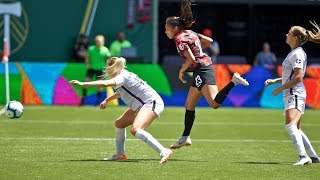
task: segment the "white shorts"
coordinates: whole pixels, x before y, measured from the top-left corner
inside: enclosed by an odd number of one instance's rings
[[[158,117],[160,117],[160,115],[164,109],[164,103],[162,99],[160,98],[159,98],[155,99],[156,100],[146,102],[141,108],[142,109],[147,109],[153,111],[157,114]]]
[[[284,99],[285,111],[291,109],[298,109],[302,115],[303,113],[304,115],[305,106],[306,102],[306,98],[304,97],[299,96],[295,95],[291,95],[284,97]]]

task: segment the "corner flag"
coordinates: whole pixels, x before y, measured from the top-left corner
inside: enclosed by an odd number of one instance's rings
[[[9,58],[8,59],[9,56],[8,43],[5,37],[4,40],[3,49],[4,47],[1,61],[4,62],[8,62]]]

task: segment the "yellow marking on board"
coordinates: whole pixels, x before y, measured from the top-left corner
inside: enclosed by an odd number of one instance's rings
[[[86,9],[84,18],[82,24],[80,31],[80,34],[84,34],[87,26],[88,24],[89,17],[91,13],[93,4],[94,2],[94,0],[88,0],[88,3]]]
[[[113,95],[114,93],[113,89],[111,88],[113,87],[108,87],[106,88],[107,90],[107,97],[109,97]],[[118,106],[119,104],[118,99],[114,99],[114,100],[108,102],[107,105],[109,105]]]

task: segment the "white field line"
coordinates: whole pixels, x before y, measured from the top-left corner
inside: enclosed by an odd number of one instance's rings
[[[3,109],[0,109],[0,115],[4,114],[5,112],[5,108],[1,108]]]
[[[51,137],[46,138],[28,137],[0,137],[0,140],[35,140],[54,141],[115,141],[115,139],[113,138],[49,138]],[[192,139],[193,142],[249,142],[268,143],[292,143],[292,141],[288,140],[263,140],[245,139]],[[177,140],[175,139],[157,139],[160,141],[166,141],[173,142]],[[130,139],[126,139],[126,141],[139,141],[139,139],[132,139],[128,138]],[[312,143],[320,143],[320,141],[312,141]]]
[[[67,121],[59,120],[22,120],[16,119],[18,120],[0,120],[0,123],[17,123],[38,124],[94,124],[114,124],[114,122],[112,121],[87,120],[83,121],[83,120],[76,121],[72,121],[66,120]],[[284,125],[284,122],[274,123],[260,122],[262,123],[254,122],[227,122],[229,121],[223,122],[199,122],[195,121],[193,125],[203,125],[208,126],[206,125],[219,126],[227,126],[231,125],[238,126],[279,126]],[[155,120],[153,124],[158,125],[183,125],[183,121],[179,122],[167,122],[159,121]],[[302,123],[302,126],[320,126],[320,124],[316,123]]]

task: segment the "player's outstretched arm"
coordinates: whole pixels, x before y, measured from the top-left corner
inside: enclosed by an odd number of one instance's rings
[[[120,97],[120,96],[117,92],[112,95],[108,97],[103,101],[100,103],[100,109],[105,109],[107,105],[108,102],[111,101]]]
[[[117,84],[114,81],[110,80],[102,80],[87,82],[81,82],[77,80],[73,80],[69,81],[70,84],[75,85],[76,85],[84,87],[103,87],[114,86]]]

